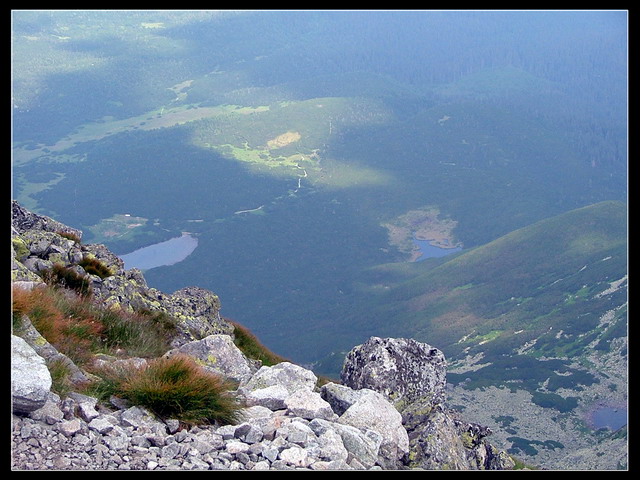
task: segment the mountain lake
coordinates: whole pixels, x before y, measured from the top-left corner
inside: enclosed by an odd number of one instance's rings
[[[194,237],[187,233],[183,233],[182,236],[141,248],[120,257],[124,262],[126,269],[137,268],[144,271],[161,266],[173,265],[185,259],[194,251],[198,244],[198,240]]]

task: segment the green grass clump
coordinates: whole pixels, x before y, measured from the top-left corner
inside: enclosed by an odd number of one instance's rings
[[[113,273],[104,263],[97,259],[93,257],[85,257],[79,264],[87,273],[92,275],[96,275],[102,279],[113,275]]]
[[[108,398],[112,395],[125,399],[138,406],[145,407],[161,419],[173,418],[187,424],[232,424],[237,422],[242,406],[230,392],[231,384],[221,377],[207,371],[198,365],[190,357],[176,355],[168,358],[160,358],[150,361],[145,367],[107,368],[98,373],[102,380],[95,386],[95,391],[103,398]]]
[[[70,369],[66,359],[59,358],[46,363],[52,378],[52,383],[51,390],[57,394],[62,398],[65,398],[69,392],[73,390],[73,386],[70,377]]]
[[[235,345],[248,357],[255,360],[260,360],[264,366],[271,366],[288,360],[271,351],[259,341],[257,337],[245,327],[235,322],[227,320],[234,326],[233,336]]]

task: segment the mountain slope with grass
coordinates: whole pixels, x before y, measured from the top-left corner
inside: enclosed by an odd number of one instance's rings
[[[371,269],[368,285],[361,287],[369,292],[369,309],[375,313],[363,319],[354,314],[353,325],[383,318],[392,319],[386,331],[443,346],[449,365],[448,376],[451,398],[461,409],[481,415],[486,424],[499,430],[509,410],[510,433],[501,437],[506,449],[525,455],[530,462],[565,468],[575,459],[569,454],[593,444],[603,447],[601,463],[593,463],[613,469],[625,464],[627,455],[613,455],[608,442],[626,438],[626,421],[616,425],[598,424],[594,419],[603,408],[611,408],[625,414],[627,407],[628,320],[627,275],[627,207],[621,202],[602,202],[541,221],[510,233],[482,246],[442,258],[409,264],[390,264]],[[519,412],[511,406],[525,404],[529,407]],[[487,402],[477,402],[477,395],[486,396]]]

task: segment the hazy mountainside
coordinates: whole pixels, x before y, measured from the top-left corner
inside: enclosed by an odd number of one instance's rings
[[[565,469],[577,460],[573,452],[588,444],[609,440],[606,435],[598,437],[597,428],[616,430],[627,423],[625,419],[614,425],[593,422],[593,413],[600,407],[618,409],[624,417],[627,410],[628,321],[627,316],[627,208],[619,202],[604,202],[566,213],[517,230],[487,244],[465,252],[412,264],[394,264],[373,268],[366,288],[368,303],[366,316],[353,315],[348,320],[354,330],[367,323],[388,320],[387,331],[445,345],[451,368],[448,375],[452,398],[464,408],[471,406],[466,399],[471,392],[485,391],[493,401],[483,408],[482,418],[489,426],[496,427],[507,421],[511,435],[502,439],[513,451],[530,456],[529,461]],[[614,467],[627,461],[609,453],[605,463]],[[510,406],[529,405],[527,412]]]
[[[599,326],[598,315],[626,303],[627,233],[627,211],[624,203],[604,202],[544,220],[515,231],[479,247],[454,255],[410,265],[394,264],[372,268],[371,277],[387,310],[395,304],[398,311],[396,327],[413,331],[414,336],[423,331],[447,345],[457,344],[463,333],[467,338],[490,339],[492,346],[500,351],[509,351],[514,346],[538,339],[538,349],[546,348],[549,354],[571,354],[571,349],[583,347],[593,339],[581,337]],[[453,356],[464,350],[475,354],[473,342],[469,341],[454,347]],[[543,339],[555,336],[558,330],[565,332],[562,340],[547,343]],[[614,284],[619,287],[604,295]],[[458,318],[454,323],[443,316]],[[515,332],[524,331],[521,337],[515,337]],[[550,329],[555,331],[541,338]]]

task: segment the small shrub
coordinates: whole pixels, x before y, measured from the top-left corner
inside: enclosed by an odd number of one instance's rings
[[[229,391],[231,385],[221,377],[206,371],[187,356],[174,355],[168,358],[160,358],[152,361],[144,368],[109,368],[97,373],[102,379],[94,389],[104,398],[114,395],[127,400],[134,404],[148,409],[162,419],[174,418],[188,424],[230,424],[238,422],[241,406],[237,400]]]
[[[87,273],[92,275],[96,275],[102,279],[106,278],[113,275],[113,273],[104,263],[97,259],[93,257],[85,257],[79,264]]]
[[[50,269],[43,270],[41,273],[42,278],[47,284],[71,289],[81,295],[86,296],[91,295],[89,280],[85,277],[79,274],[70,268],[56,262]]]

